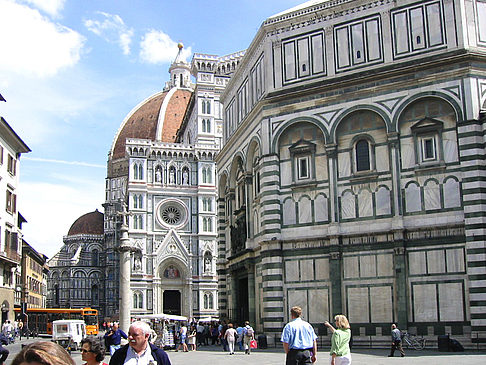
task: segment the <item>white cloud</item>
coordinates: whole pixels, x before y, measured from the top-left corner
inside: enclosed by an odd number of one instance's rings
[[[132,39],[134,33],[133,29],[126,26],[123,20],[119,15],[102,12],[96,12],[100,19],[89,19],[84,21],[84,25],[88,30],[101,37],[108,42],[118,44],[125,55],[130,55],[130,47]]]
[[[90,167],[101,168],[106,168],[106,166],[98,164],[89,163],[81,161],[71,161],[63,160],[51,159],[31,157],[26,156],[28,157],[23,157],[24,160],[28,160],[32,161],[41,162],[53,163],[60,164],[78,166]]]
[[[155,63],[173,62],[178,52],[177,42],[173,41],[167,34],[162,31],[151,30],[142,37],[140,56],[141,60],[150,63]],[[183,48],[182,55],[183,59],[186,60],[192,55],[191,47]]]
[[[54,17],[58,17],[60,12],[64,7],[65,0],[24,0],[26,3],[30,4],[39,9]]]
[[[0,33],[2,37],[0,45],[0,71],[5,71],[42,76],[50,76],[56,74],[60,69],[74,65],[79,61],[84,39],[80,34],[71,29],[59,24],[54,23],[34,9],[6,0],[0,0]]]

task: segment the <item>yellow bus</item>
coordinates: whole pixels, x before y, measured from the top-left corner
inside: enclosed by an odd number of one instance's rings
[[[27,308],[26,318],[21,318],[23,321],[25,326],[32,332],[34,332],[40,335],[45,334],[52,335],[52,322],[56,320],[79,319],[85,321],[87,333],[89,335],[98,335],[99,331],[98,310],[91,308]],[[20,308],[15,308],[16,318],[20,318],[21,310]]]

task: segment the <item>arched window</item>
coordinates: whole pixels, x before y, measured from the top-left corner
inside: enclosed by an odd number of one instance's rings
[[[58,284],[55,284],[54,287],[54,301],[55,305],[59,306],[59,288]]]
[[[143,229],[143,218],[141,215],[137,218],[139,219],[139,225],[138,223],[139,229]]]
[[[204,119],[202,119],[202,132],[205,133],[206,131],[206,120]]]
[[[209,297],[208,309],[212,309],[214,308],[214,304],[213,295],[211,292],[208,297]]]
[[[91,303],[94,307],[95,306],[99,304],[99,292],[98,287],[97,285],[93,285],[91,289]]]
[[[206,119],[206,131],[207,133],[211,133],[211,126],[209,118],[207,121]]]
[[[206,232],[208,228],[207,223],[207,218],[203,218],[203,231],[204,231]]]
[[[134,292],[133,297],[133,308],[136,309],[143,309],[143,297],[141,292]]]
[[[138,179],[140,180],[143,180],[143,165],[141,164],[137,167],[139,168],[139,172],[138,177],[139,175]]]
[[[141,208],[139,209],[143,208],[143,197],[144,196],[140,195],[138,197],[138,208]]]
[[[98,266],[99,264],[99,255],[98,250],[93,250],[91,253],[91,266]]]
[[[357,172],[362,171],[367,171],[371,169],[370,164],[370,155],[369,144],[367,140],[363,139],[362,139],[357,142],[355,146],[356,166],[356,170]]]
[[[208,298],[208,294],[204,294],[204,309],[208,309],[209,307]]]
[[[211,103],[210,101],[206,101],[206,114],[211,114]]]
[[[133,166],[133,177],[135,180],[139,180],[138,179],[139,174],[138,176],[139,169],[138,171],[138,166],[139,165],[135,164]]]
[[[206,183],[212,183],[212,176],[211,167],[207,167],[206,172]]]
[[[207,183],[207,170],[204,166],[202,169],[202,181],[203,183]]]
[[[202,114],[206,114],[206,103],[203,99],[202,102]]]
[[[137,195],[134,195],[133,198],[133,208],[138,208],[138,199]]]

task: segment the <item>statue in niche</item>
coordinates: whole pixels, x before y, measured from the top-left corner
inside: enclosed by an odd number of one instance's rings
[[[211,259],[210,255],[206,255],[204,262],[204,272],[211,272]]]
[[[159,167],[157,167],[155,174],[155,182],[161,182],[161,172]]]
[[[169,178],[169,183],[171,184],[175,184],[175,169],[173,168],[170,169]]]
[[[137,255],[136,257],[135,255],[134,262],[134,270],[136,271],[140,271],[142,267],[141,258],[141,257]]]
[[[188,177],[189,177],[188,174],[187,169],[184,169],[183,172],[182,181],[183,185],[187,185],[189,184]]]
[[[163,276],[168,279],[175,279],[180,277],[180,275],[179,270],[172,265],[169,265],[165,270]]]

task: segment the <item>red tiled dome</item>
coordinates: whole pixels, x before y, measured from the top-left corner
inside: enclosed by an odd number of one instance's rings
[[[191,90],[183,89],[175,89],[175,90],[160,92],[148,98],[133,110],[130,113],[125,120],[114,141],[111,153],[111,159],[117,159],[125,157],[125,144],[127,138],[134,138],[154,140],[158,140],[164,142],[174,142],[175,140],[177,131],[180,127],[192,94]],[[158,121],[163,121],[163,124],[160,138],[157,138]],[[165,115],[161,118],[159,115],[163,106],[165,106]],[[164,100],[169,96],[171,100]]]
[[[95,211],[83,215],[76,220],[69,229],[68,236],[80,234],[94,234],[99,235],[104,233],[104,215],[96,209]]]

